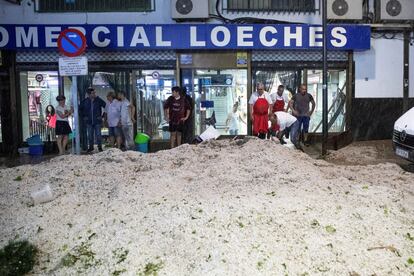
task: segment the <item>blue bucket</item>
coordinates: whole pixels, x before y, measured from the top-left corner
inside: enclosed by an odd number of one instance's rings
[[[40,135],[37,134],[32,136],[31,137],[26,139],[27,142],[29,146],[33,145],[34,146],[42,144],[42,140],[40,136]]]
[[[43,144],[38,144],[40,145],[29,145],[29,155],[38,156],[43,155]]]
[[[141,144],[136,144],[136,151],[138,151],[144,153],[148,153],[148,143],[143,143]]]

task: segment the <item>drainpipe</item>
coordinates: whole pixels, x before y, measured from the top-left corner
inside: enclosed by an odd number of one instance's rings
[[[404,62],[404,67],[403,86],[403,113],[405,113],[409,108],[409,52],[410,34],[408,30],[404,31],[404,58],[403,56]]]
[[[322,0],[322,15],[323,35],[324,33],[323,40],[323,86],[322,90],[323,94],[322,115],[322,131],[323,135],[322,142],[322,156],[326,156],[327,152],[328,130],[328,99],[327,76],[328,71],[327,60],[327,44],[328,40],[327,19],[327,0]]]

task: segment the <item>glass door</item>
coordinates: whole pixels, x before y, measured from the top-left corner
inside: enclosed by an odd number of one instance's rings
[[[58,72],[54,71],[26,71],[20,73],[20,88],[22,119],[22,123],[23,141],[35,134],[40,135],[43,141],[55,141],[54,127],[47,119],[46,108],[49,106],[57,107],[57,103],[56,98],[59,93],[59,83]]]
[[[345,121],[346,107],[346,78],[347,70],[343,69],[344,70],[328,70],[328,126],[329,132],[344,132],[346,129]],[[310,123],[310,132],[314,132],[318,133],[322,132],[322,70],[308,70],[307,78],[308,88],[308,93],[312,94],[316,103],[316,107]]]
[[[260,82],[264,83],[266,92],[272,93],[276,93],[278,85],[284,85],[286,93],[289,99],[298,91],[298,87],[303,83],[307,83],[308,93],[312,95],[316,104],[315,110],[311,118],[309,132],[322,133],[322,70],[309,69],[285,70],[277,70],[267,69],[265,70],[256,70],[253,75],[255,83]],[[343,132],[346,128],[345,122],[346,112],[346,83],[347,69],[332,69],[328,71],[328,110],[329,132]]]
[[[147,133],[154,140],[162,140],[169,139],[168,124],[165,120],[163,107],[166,100],[171,94],[172,87],[177,85],[175,74],[175,70],[152,69],[150,70],[145,70],[135,71],[136,83],[136,102],[138,114],[137,125],[137,129],[138,131]]]
[[[131,75],[129,71],[97,71],[93,72],[89,72],[88,75],[77,77],[78,103],[79,104],[88,97],[87,92],[88,87],[92,87],[96,90],[96,95],[107,103],[107,94],[110,92],[124,92],[127,99],[131,101],[130,84],[130,77]],[[79,114],[79,129],[81,148],[86,151],[88,146],[87,137],[87,117],[83,114]],[[63,91],[68,105],[73,105],[71,92],[72,82],[72,77],[63,77]],[[101,127],[101,132],[104,139],[108,136],[109,132],[107,126],[103,125]],[[69,124],[72,124],[71,119]]]
[[[247,135],[247,94],[247,70],[241,69],[210,70],[208,69],[198,69],[193,71],[193,79],[194,89],[193,97],[195,104],[195,114],[194,119],[195,131],[195,135],[199,135],[206,130],[209,125],[213,125],[218,130],[221,135]]]

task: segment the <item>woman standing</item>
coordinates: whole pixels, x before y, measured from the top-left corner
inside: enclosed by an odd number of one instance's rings
[[[59,104],[55,107],[56,113],[56,127],[57,143],[59,151],[59,155],[63,155],[65,152],[66,146],[68,142],[68,135],[72,132],[69,124],[68,117],[72,114],[72,110],[68,107],[65,104],[65,102],[66,98],[62,95],[56,97],[56,101],[57,100]]]
[[[228,130],[230,135],[238,135],[239,125],[239,123],[240,121],[246,124],[242,118],[242,117],[239,111],[238,110],[238,102],[237,102],[233,105],[233,109],[232,112],[228,114],[228,117],[226,121],[226,125],[228,126]]]

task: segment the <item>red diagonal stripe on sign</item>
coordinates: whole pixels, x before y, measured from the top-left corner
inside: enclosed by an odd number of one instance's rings
[[[78,52],[80,49],[81,48],[72,41],[72,40],[67,37],[67,34],[63,34],[63,38],[65,38]]]

